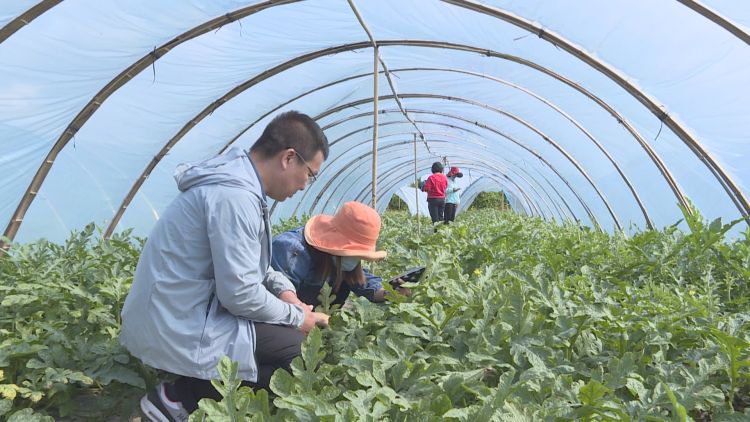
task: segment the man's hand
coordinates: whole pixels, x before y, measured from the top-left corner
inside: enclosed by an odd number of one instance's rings
[[[316,312],[312,312],[312,314],[315,314],[317,318],[316,322],[316,326],[320,327],[321,328],[328,328],[329,326],[329,318],[330,316],[324,313]]]
[[[328,328],[329,315],[325,314],[326,313],[314,312],[312,310],[312,305],[307,305],[303,304],[299,306],[303,309],[304,313],[304,320],[302,325],[299,329],[306,335],[316,326],[323,328]]]
[[[278,295],[279,299],[285,302],[295,305],[303,305],[305,304],[301,301],[300,301],[295,292],[291,290],[285,290]]]

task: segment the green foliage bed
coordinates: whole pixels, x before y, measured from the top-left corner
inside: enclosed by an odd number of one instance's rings
[[[273,378],[271,395],[237,388],[230,361],[222,364],[223,383],[216,383],[227,394],[223,403],[204,402],[192,420],[443,420],[481,421],[490,420],[750,420],[750,238],[727,242],[722,239],[727,226],[689,217],[690,235],[671,228],[658,232],[645,232],[628,239],[570,225],[561,226],[490,210],[461,214],[453,226],[440,226],[436,234],[424,219],[419,228],[405,213],[386,213],[381,240],[390,258],[376,265],[375,272],[388,277],[412,265],[427,264],[426,279],[412,287],[414,296],[379,306],[361,299],[333,312],[330,330],[313,332],[305,346],[302,359],[294,363],[294,377],[279,371]],[[111,241],[99,242],[90,227],[61,246],[43,242],[15,247],[0,265],[0,419],[39,420],[46,415],[97,419],[91,403],[100,403],[102,414],[111,415],[115,407],[127,417],[137,398],[155,379],[155,374],[130,358],[117,342],[119,313],[142,243],[125,234]]]

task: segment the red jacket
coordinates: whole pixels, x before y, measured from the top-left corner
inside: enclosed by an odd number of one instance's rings
[[[428,177],[422,189],[422,191],[426,192],[428,199],[444,199],[448,183],[447,177],[442,173],[434,173]]]

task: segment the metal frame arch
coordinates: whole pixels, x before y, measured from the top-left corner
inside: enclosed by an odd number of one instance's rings
[[[750,35],[742,29],[732,20],[698,1],[692,0],[675,0],[726,30],[750,46]],[[18,17],[0,29],[0,44],[22,27],[29,24],[35,19],[53,7],[62,2],[62,0],[43,0],[35,5]],[[297,2],[301,0],[294,0],[287,3]]]
[[[345,181],[345,176],[348,176],[348,173],[344,174],[343,170],[348,170],[353,166],[357,168],[362,165],[363,159],[369,155],[369,153],[364,153],[348,162],[341,171],[327,181],[326,185],[320,191],[308,210],[313,210],[322,198],[324,193],[329,192],[329,199],[324,203],[323,208],[326,208],[330,199],[339,188]],[[395,148],[401,146],[407,146],[412,145],[413,141],[404,141],[391,143],[380,148],[381,150]],[[294,209],[293,214],[298,214],[301,202],[299,201]],[[338,182],[331,192],[327,189],[337,181]],[[418,160],[433,160],[430,158],[422,157]],[[362,145],[367,143],[367,141],[362,141]],[[412,165],[413,161],[409,160],[409,164]],[[446,142],[444,141],[436,141],[439,142]],[[358,179],[362,177],[361,174]],[[520,187],[517,188],[521,191]]]
[[[477,72],[455,69],[429,68],[400,68],[390,71],[390,73],[413,71],[439,71],[459,73],[484,78],[510,87],[521,91],[539,100],[569,121],[589,139],[593,142],[615,168],[634,197],[644,217],[647,227],[653,228],[653,223],[635,188],[631,183],[615,160],[603,146],[576,120],[563,110],[547,99],[519,85],[488,75],[481,74]],[[678,201],[687,209],[689,209],[687,201],[685,197],[668,168],[661,159],[640,134],[629,122],[607,103],[584,89],[579,89],[579,91],[614,117],[618,123],[624,127],[631,134],[646,153],[662,175]],[[225,150],[243,134],[265,117],[296,100],[312,93],[343,82],[363,77],[370,76],[370,73],[355,75],[330,82],[307,91],[281,104],[265,114],[244,129],[224,146],[220,152]],[[503,112],[509,117],[525,124],[512,115]],[[323,129],[334,126],[335,122],[327,125]],[[559,79],[555,73],[555,79]]]
[[[522,144],[505,137],[513,143],[530,153],[542,162],[556,174],[571,191],[576,197],[584,208],[592,221],[596,221],[596,219],[586,203],[566,179],[555,167],[539,154]],[[444,125],[444,122],[420,121],[422,123],[438,125]],[[492,131],[492,128],[479,126],[480,127],[491,132],[496,135],[503,137],[503,135]],[[343,155],[339,155],[334,158],[329,164],[339,159]],[[306,196],[309,191],[306,189],[300,201]],[[362,141],[354,146],[359,146],[367,141]],[[479,137],[483,139],[491,139],[480,135]],[[450,117],[455,117],[446,113],[445,116]],[[592,183],[592,187],[596,190],[596,186]],[[323,190],[328,188],[329,184],[327,184]],[[317,204],[318,197],[313,204]],[[613,220],[617,221],[616,217],[613,217]],[[322,195],[322,190],[318,196]],[[456,117],[458,120],[462,118]],[[407,122],[399,122],[405,124]],[[465,130],[463,127],[461,130]],[[440,113],[435,114],[440,115]],[[295,209],[296,214],[297,209]]]
[[[693,139],[690,135],[679,123],[675,122],[667,115],[662,113],[658,110],[650,109],[658,117],[663,116],[662,120],[666,121],[668,126],[679,136],[704,163],[719,181],[739,210],[743,215],[747,215],[748,209],[747,201],[743,194],[729,176],[725,174],[722,168],[716,164],[712,157],[706,154],[701,145]],[[20,203],[18,208],[22,208],[22,212],[20,216],[16,214],[12,217],[6,232],[11,239],[17,230],[17,226],[21,223],[25,210],[28,206],[22,207]],[[464,7],[463,5],[477,5],[473,2],[453,0],[444,0],[448,3],[452,3]],[[38,189],[39,185],[36,188],[30,187],[21,202],[28,196],[33,197]],[[700,3],[677,0],[686,5],[700,5]],[[55,160],[53,155],[50,160],[44,160],[50,164]],[[740,30],[740,34],[734,33],[736,37],[746,33]],[[228,22],[238,19],[229,17]],[[686,135],[692,142],[687,142],[685,137]],[[631,92],[631,94],[638,98],[637,94]],[[716,17],[710,20],[717,22]],[[705,10],[702,15],[707,16]],[[674,126],[680,129],[678,130],[672,127]],[[544,33],[540,31],[540,36]],[[699,154],[703,151],[704,155]],[[279,1],[275,3],[283,3]]]
[[[19,30],[32,22],[32,21],[46,12],[50,9],[62,2],[62,0],[42,0],[8,23],[0,29],[0,44],[3,42]]]
[[[308,212],[314,209],[323,196],[323,193],[328,192],[329,196],[322,208],[327,207],[330,200],[345,180],[348,174],[341,171],[332,178],[328,180],[325,187],[321,190],[313,203],[308,208]],[[347,170],[354,166],[357,168],[362,166],[363,160],[370,153],[364,153],[359,156],[349,161],[342,170]],[[398,142],[392,143],[381,148],[382,149],[388,148],[389,149],[404,146],[414,145],[412,140]],[[538,208],[531,205],[532,201],[526,196],[525,198],[529,203],[529,210],[532,212]],[[299,201],[295,207],[293,214],[297,214],[301,211],[300,208],[301,201]],[[431,162],[432,158],[422,156],[419,161]],[[335,182],[337,183],[333,190],[328,189]],[[413,166],[413,161],[409,160],[408,164]],[[362,144],[366,144],[367,141],[363,141]],[[363,177],[364,173],[357,178]],[[518,190],[522,190],[519,186]]]
[[[62,132],[39,167],[30,184],[20,201],[6,228],[4,236],[12,240],[17,232],[25,214],[51,168],[57,156],[77,132],[113,93],[165,54],[178,45],[205,33],[237,20],[248,16],[271,7],[296,2],[301,0],[268,0],[242,8],[211,20],[187,31],[149,52],[142,58],[125,69],[102,88],[81,110]],[[111,232],[103,234],[105,238],[110,236]],[[139,180],[144,178],[143,174]]]
[[[513,192],[513,196],[517,198],[520,205],[519,209],[527,216],[537,218],[541,218],[541,214],[534,208],[524,208],[530,206],[529,199],[523,191],[516,192],[517,187],[510,179],[508,182],[500,180],[496,175],[482,173],[478,180],[482,179],[486,179],[490,180],[499,186],[504,187],[507,192]],[[386,190],[392,196],[398,194],[401,184],[408,180],[410,176],[408,170],[403,174],[407,174],[402,179],[394,181]],[[477,168],[473,168],[465,167],[470,170],[479,171]],[[386,194],[383,194],[381,199],[385,198]],[[527,202],[524,206],[523,202]]]
[[[658,154],[635,128],[624,117],[605,101],[589,92],[580,90],[578,91],[608,113],[629,133],[641,147],[661,174],[677,199],[685,208],[689,208],[686,198],[669,169]],[[510,87],[523,92],[535,98],[562,116],[569,121],[590,140],[594,143],[616,169],[630,189],[644,213],[645,209],[642,205],[629,181],[613,158],[588,130],[568,113],[551,101],[520,85],[492,76],[470,71],[453,69],[445,69],[444,72],[452,72],[484,78]],[[411,69],[402,69],[407,72]],[[647,224],[650,218],[646,218]]]
[[[493,179],[487,178],[486,181],[484,176],[481,176],[461,194],[461,209],[469,209],[480,193],[485,192],[494,192],[491,190],[482,190],[486,189],[488,184],[497,185],[501,190],[496,192],[502,192],[511,206],[511,210],[520,214],[516,209],[512,207],[512,203],[509,197],[513,197],[518,200],[515,195],[510,193],[510,191],[501,189],[503,186],[499,184]],[[579,220],[578,224],[582,224]]]
[[[472,125],[477,126],[486,130],[492,131],[492,129],[483,124],[481,124],[477,121],[467,119],[461,116],[442,112],[409,108],[405,111],[416,114],[428,114],[446,117],[463,121]],[[574,194],[587,212],[591,220],[595,221],[593,215],[579,195],[572,187],[562,175],[553,168],[556,175],[563,180],[563,181]],[[370,113],[366,112],[349,116],[336,121],[324,127],[328,128],[357,118],[368,116]],[[382,109],[379,113],[384,114],[398,111],[390,109]],[[371,128],[373,126],[369,126],[349,133],[346,136]],[[462,127],[457,127],[461,130],[474,134],[477,133]],[[540,135],[544,139],[551,139],[542,133],[534,132]],[[420,121],[418,122],[433,124],[442,124],[436,122]],[[592,180],[588,180],[595,190],[597,189]],[[541,159],[541,155],[532,152],[536,157]],[[342,139],[344,137],[339,137],[334,143]],[[387,122],[389,124],[405,122]],[[478,135],[482,138],[485,136]],[[581,174],[586,177],[585,173]],[[546,181],[552,186],[548,180]]]
[[[477,125],[477,121],[471,121],[457,115],[435,111],[408,108],[405,110],[409,113],[420,114],[429,114],[457,119]],[[562,175],[556,173],[576,197],[586,211],[592,224],[598,224],[596,220],[586,204]],[[324,128],[324,130],[334,126],[357,118],[369,116],[370,112],[355,114],[328,124]],[[579,221],[577,216],[573,213],[564,198],[544,175],[541,172],[540,175],[560,197],[574,218]],[[478,136],[483,139],[485,137],[475,132],[460,126],[448,125]],[[332,144],[347,136],[373,127],[369,126],[364,128],[353,131],[335,140]],[[394,112],[400,112],[400,110],[390,109],[381,109],[379,113],[384,114]],[[394,121],[379,124],[382,125],[400,123],[405,124],[405,122],[401,122]],[[417,120],[419,123],[438,124],[437,122],[432,122],[421,120]]]
[[[596,220],[588,206],[575,189],[571,185],[564,176],[563,176],[549,163],[538,154],[531,153],[544,162],[563,182],[579,201],[588,215],[590,220],[593,222]],[[444,117],[455,118],[463,121],[467,121],[460,117],[448,113],[436,112],[426,110],[406,109],[409,112],[417,114],[431,114]],[[421,123],[436,125],[445,125],[457,128],[462,131],[471,133],[483,139],[491,139],[465,128],[447,124],[443,122],[438,122],[422,120],[417,120]],[[540,172],[540,174],[565,203],[569,211],[573,214],[567,203],[551,182]],[[344,136],[349,136],[353,133],[357,133],[372,127],[370,126],[349,133]],[[357,114],[349,117],[353,118],[364,117],[369,113],[364,113],[364,115]],[[389,123],[397,123],[406,124],[406,122],[386,122]],[[385,109],[384,112],[390,112],[390,109]],[[333,161],[337,160],[341,156],[337,156]],[[307,194],[308,190],[304,192],[303,197]],[[484,129],[490,131],[490,129],[482,127]],[[354,145],[359,146],[360,142]],[[403,131],[402,135],[407,133]],[[469,122],[474,124],[477,122]],[[339,140],[344,137],[336,139]],[[577,219],[575,215],[572,216]]]
[[[543,187],[540,183],[534,179],[534,184],[530,183],[523,175],[517,173],[517,177],[525,182],[534,193],[538,201],[534,202],[541,202],[544,206],[538,208],[542,217],[548,219],[556,220],[556,216],[562,221],[569,220],[558,206],[549,193]],[[460,165],[465,168],[473,170],[481,171],[482,167],[476,165],[479,163],[496,171],[503,177],[516,186],[519,186],[514,180],[509,177],[506,172],[502,172],[502,168],[497,165],[487,164],[496,160],[480,160],[468,161],[457,159],[452,162]],[[379,184],[385,185],[389,186],[388,190],[392,196],[394,188],[407,176],[400,177],[396,177],[398,171],[402,168],[408,169],[413,163],[404,162],[395,165],[389,173],[382,176],[379,180]],[[356,201],[361,197],[365,198],[371,194],[371,187],[365,186],[356,197]],[[387,191],[384,190],[379,193],[378,202],[385,196]],[[537,186],[543,192],[541,193],[537,190]],[[407,170],[405,175],[409,175],[409,170]]]
[[[547,214],[553,215],[553,210],[538,192],[534,190],[536,200],[532,199],[526,191],[519,186],[517,182],[510,178],[505,174],[499,171],[500,176],[508,182],[522,195],[528,206],[530,216],[548,219]],[[404,167],[403,176],[389,184],[389,190],[392,191],[401,183],[411,177],[409,168],[412,163],[401,163],[394,167],[394,173]],[[485,173],[482,168],[473,163],[460,161],[455,162],[467,168],[479,172],[484,176],[496,180],[497,175],[490,173]],[[369,192],[366,187],[355,198],[356,201],[362,196],[366,197]],[[491,166],[489,168],[501,171]],[[422,161],[429,161],[423,158]],[[529,181],[522,179],[527,183]]]
[[[406,171],[401,179],[397,179],[388,185],[388,188],[383,190],[384,191],[378,199],[379,203],[389,194],[392,196],[400,189],[400,185],[410,177],[408,171]],[[507,184],[498,179],[496,175],[489,173],[482,173],[481,177],[491,179],[500,186],[507,186]],[[467,162],[458,162],[456,163],[470,170],[479,171],[480,169]],[[549,221],[550,219],[538,210],[535,215],[532,209],[528,215],[532,217],[539,217]],[[524,200],[529,200],[526,193],[523,191],[519,192],[524,196]],[[506,178],[506,180],[518,188],[512,180]],[[570,221],[566,218],[562,218],[561,221]],[[552,215],[551,220],[556,221]],[[369,192],[364,192],[365,197]],[[408,164],[398,165],[401,166],[405,166]]]
[[[750,46],[750,34],[741,29],[738,25],[728,18],[700,2],[693,0],[676,0],[680,3],[713,22],[729,32]]]
[[[534,131],[541,136],[544,141],[549,143],[565,156],[587,180],[591,184],[595,191],[602,201],[615,222],[618,229],[622,232],[623,228],[616,214],[605,197],[588,174],[566,150],[560,146],[552,139],[539,130]],[[468,104],[484,108],[491,111],[498,112],[500,111],[494,107],[470,100],[464,99],[458,97],[437,95],[438,94],[399,94],[403,97],[420,98],[433,98],[464,102]],[[488,130],[510,141],[531,153],[539,159],[550,165],[540,154],[530,149],[514,138],[498,130],[485,125],[482,125],[477,122],[470,122],[477,126]],[[314,117],[316,121],[328,115],[344,110],[344,109],[367,103],[373,99],[362,99],[332,108],[332,109]],[[383,100],[393,96],[388,95],[379,97]]]
[[[606,102],[583,88],[573,87],[575,89],[611,115],[616,121],[626,129],[646,153],[659,171],[672,191],[679,203],[689,210],[688,203],[684,194],[666,165],[657,153],[651,147],[643,137],[628,121]],[[409,68],[398,68],[390,71],[390,73],[396,73],[414,71],[429,71],[452,72],[479,77],[502,84],[521,91],[537,99],[560,114],[572,123],[590,139],[597,143],[588,132],[571,116],[555,104],[543,97],[517,84],[493,76],[467,70],[429,67],[413,67]],[[247,131],[264,118],[287,105],[299,99],[318,91],[334,85],[355,79],[371,76],[370,72],[351,76],[327,83],[298,95],[274,108],[243,129],[222,148],[219,153],[224,151]],[[617,167],[612,158],[605,152],[608,159]],[[333,126],[335,122],[327,124],[324,129]],[[560,80],[556,73],[553,78]],[[641,207],[643,213],[645,208]]]
[[[556,220],[555,214],[562,221],[569,220],[558,207],[550,205],[547,201],[548,198],[552,204],[555,204],[548,192],[541,187],[541,184],[537,184],[544,194],[542,194],[527,180],[519,174],[518,177],[528,184],[530,189],[534,191],[535,196],[539,200],[534,202],[537,207],[540,216],[546,220]],[[379,183],[390,187],[381,191],[378,197],[379,203],[389,192],[391,196],[395,187],[402,183],[409,174],[408,168],[413,164],[405,162],[394,167],[389,174],[385,175],[379,181]],[[481,167],[477,167],[474,162],[459,160],[454,160],[455,163],[467,168],[479,171]],[[360,200],[360,197],[365,198],[371,194],[371,187],[366,186],[354,200]],[[505,174],[501,172],[501,176],[520,189],[516,182]],[[407,168],[405,176],[394,177],[401,168]],[[545,206],[541,207],[539,201]],[[487,165],[487,163],[482,162],[482,164]],[[524,195],[528,195],[524,190]]]
[[[446,3],[451,4],[505,21],[538,36],[579,59],[617,84],[637,100],[670,129],[707,167],[721,185],[740,212],[743,217],[750,215],[750,203],[734,181],[694,136],[681,124],[675,120],[653,99],[642,89],[633,82],[625,78],[614,68],[593,56],[578,46],[559,35],[518,16],[493,6],[483,5],[471,0],[440,0]],[[689,4],[699,5],[693,2]],[[749,219],[746,224],[750,225]]]
[[[336,178],[342,174],[340,171],[337,175],[327,181],[325,185],[318,194],[315,202],[308,207],[308,212],[312,209],[317,206],[317,202],[321,199],[323,192],[327,191]],[[369,154],[365,153],[351,160],[344,166],[343,170],[345,170],[359,162]],[[413,145],[413,140],[408,141],[403,141],[389,144],[381,148],[391,148],[403,145]],[[300,205],[302,201],[300,199],[295,206],[294,210],[292,211],[292,215],[297,215],[300,211]],[[272,214],[278,204],[276,201],[272,204],[271,212]],[[340,180],[335,189],[333,190],[337,190],[339,185],[344,182]],[[308,194],[309,190],[304,190],[303,195],[304,196]],[[532,212],[533,208],[528,204],[530,208],[528,209]],[[370,141],[363,141],[362,144],[369,142]],[[528,198],[524,197],[524,199],[528,201]]]
[[[556,176],[562,180],[564,184],[568,187],[587,213],[592,223],[596,223],[596,219],[586,203],[578,193],[562,175],[549,163],[545,163]],[[561,194],[541,172],[538,168],[532,166],[539,174],[550,186],[553,190],[561,199],[572,215],[574,219],[577,219],[564,198]],[[318,194],[312,206],[316,206],[318,202],[333,182],[331,179],[326,185]],[[510,168],[517,168],[523,172],[523,169],[514,164],[512,161],[508,162],[504,161],[506,165],[510,164]],[[355,161],[351,162],[343,168],[345,169],[351,166]],[[363,159],[368,154],[364,154],[356,159]],[[368,141],[363,141],[357,145],[365,144]],[[303,195],[304,196],[310,191],[306,191]],[[530,178],[535,179],[533,176],[529,175]],[[334,179],[339,176],[338,175],[334,177]],[[293,212],[297,212],[298,208]]]
[[[240,92],[258,82],[295,65],[322,55],[332,54],[343,51],[370,47],[370,42],[358,42],[325,49],[299,56],[273,68],[238,86],[222,97],[212,103],[187,124],[183,128],[154,158],[134,184],[112,221],[116,224],[110,224],[113,230],[130,201],[145,179],[155,166],[171,147],[175,143],[188,131],[208,114]],[[66,131],[55,145],[35,176],[23,197],[6,230],[6,236],[12,239],[38,189],[49,170],[57,153],[67,142],[71,138]],[[552,71],[527,60],[515,56],[464,45],[430,41],[402,40],[379,41],[379,46],[394,45],[410,45],[440,48],[450,48],[479,53],[492,57],[503,58],[533,68],[551,76],[556,75]],[[722,180],[729,184],[733,190],[726,184],[722,183],[723,188],[729,193],[738,189],[728,177]],[[98,104],[81,120],[86,121],[101,102],[92,100]],[[220,22],[236,20],[239,16],[221,17]],[[562,81],[574,87],[578,85],[560,76]],[[631,95],[635,95],[634,90],[628,90]],[[715,177],[723,176],[714,172]],[[76,119],[81,116],[82,111]]]
[[[534,132],[560,152],[589,180],[592,185],[595,185],[588,174],[578,162],[566,150],[550,137],[531,124],[513,114],[491,105],[465,98],[454,96],[448,96],[436,94],[410,93],[401,93],[398,97],[407,98],[429,98],[442,99],[460,102],[481,107],[507,117],[521,124]],[[632,184],[609,154],[593,137],[589,137],[600,149],[615,168],[622,179],[630,191],[642,213],[648,228],[653,228],[653,224],[646,209]],[[332,108],[330,113],[335,113],[346,108],[355,102]],[[598,188],[595,189],[610,210],[611,208],[608,202],[601,193]],[[327,116],[327,114],[320,114],[313,119],[317,120]],[[511,139],[508,135],[498,132],[502,136]],[[386,99],[391,96],[379,96]],[[481,127],[478,121],[474,123]],[[360,100],[367,104],[367,100]],[[618,220],[618,226],[622,229]],[[583,133],[588,133],[585,129]]]
[[[547,213],[552,213],[552,209],[536,190],[534,190],[534,200],[530,197],[526,190],[520,187],[517,182],[512,179],[505,174],[501,175],[519,192],[526,202],[529,211],[529,215],[547,218]],[[393,167],[392,171],[403,167],[405,176],[401,177],[403,181],[411,177],[413,162],[403,162]],[[431,160],[426,157],[418,158],[418,165],[423,166]],[[366,185],[362,191],[354,197],[358,201],[360,197],[365,196],[368,192]],[[324,210],[332,198],[332,195],[326,201],[323,206]],[[489,167],[501,172],[502,170],[490,165]],[[471,167],[477,171],[481,171],[481,167]],[[530,185],[529,181],[524,178],[520,178],[527,184]],[[358,178],[362,178],[361,174]],[[487,174],[482,172],[486,176]]]
[[[318,57],[345,51],[370,48],[371,42],[356,42],[327,48],[299,56],[269,69],[239,85],[217,100],[213,102],[181,128],[176,135],[168,141],[147,165],[140,177],[136,179],[104,234],[107,238],[114,230],[122,215],[137,191],[164,155],[193,127],[204,118],[230,99],[261,81],[296,65]],[[585,91],[582,87],[550,70],[527,60],[511,55],[466,45],[431,41],[409,40],[388,40],[379,42],[380,46],[394,46],[405,45],[421,47],[442,48],[471,52],[514,62],[539,71],[573,87],[580,92]],[[18,231],[16,226],[22,221],[22,216],[30,204],[36,191],[32,189],[36,183],[41,184],[54,160],[45,161],[35,177],[10,222],[6,233]],[[101,103],[99,102],[83,121],[85,122]],[[294,2],[299,0],[287,0],[282,3]],[[70,138],[68,138],[59,148],[64,146]],[[37,180],[44,167],[43,175]]]
[[[523,168],[516,165],[512,162],[501,159],[497,161],[501,161],[506,167],[505,173],[509,173],[516,174],[516,171],[511,171],[510,168],[525,173],[532,180],[536,180],[535,178],[526,172]],[[310,208],[316,207],[319,201],[323,196],[327,189],[339,175],[337,175],[329,181],[324,189],[319,192]],[[343,169],[347,169],[367,156],[367,154],[363,154],[359,159],[350,161]],[[412,135],[412,132],[401,132],[403,133],[398,133],[387,135],[388,137],[397,136]],[[390,144],[386,147],[406,145],[408,143],[404,141]],[[448,143],[449,141],[437,138],[431,138],[441,143]],[[566,203],[559,192],[550,184],[552,187],[554,192]],[[361,141],[355,145],[355,147],[366,144],[368,141]],[[334,192],[344,182],[342,180],[334,188]],[[421,121],[416,121],[420,123],[435,124],[435,122]],[[576,218],[572,210],[568,207],[569,212],[573,218]],[[549,184],[549,181],[540,173],[540,174]],[[457,139],[464,139],[453,136],[447,136],[449,137],[453,137]],[[427,159],[423,155],[420,159]],[[586,209],[586,205],[582,203],[584,209]],[[473,143],[478,143],[473,141],[467,141]],[[413,164],[413,160],[408,161]],[[298,208],[294,208],[296,213]],[[540,170],[535,168],[538,172]],[[552,202],[556,204],[553,200]]]
[[[374,125],[368,125],[345,134],[337,138],[331,142],[329,142],[329,147],[330,147],[354,135],[374,128]],[[423,121],[423,123],[437,124],[438,125],[460,130],[481,138],[483,136],[477,132],[470,129],[442,122],[435,122]],[[379,127],[395,125],[396,124],[406,124],[412,122],[402,121],[390,121],[388,122],[383,122],[378,124]],[[352,120],[356,118],[366,117],[372,115],[371,111],[363,113],[363,114],[352,116]],[[395,112],[400,113],[400,110],[394,109],[389,109],[385,113],[381,111],[379,114],[387,114],[391,112]],[[423,114],[430,114],[430,112],[426,112]],[[435,115],[440,115],[436,111]],[[412,111],[415,109],[406,109]]]
[[[553,199],[549,194],[536,179],[536,178],[514,163],[501,158],[497,160],[498,157],[493,156],[493,161],[497,161],[503,163],[506,167],[506,173],[511,173],[516,174],[516,172],[508,169],[515,169],[527,175],[530,179],[535,181],[538,186],[545,192],[558,211],[558,214],[566,214]],[[575,213],[574,213],[565,199],[555,186],[535,167],[530,167],[537,171],[542,178],[558,196],[567,209],[568,215],[577,221],[580,221]],[[585,211],[588,213],[592,222],[595,220],[588,207],[584,201],[580,197],[577,193],[563,177],[562,175],[555,173],[559,178],[563,179],[563,181],[580,202]],[[323,195],[339,175],[337,175],[328,181],[325,186],[321,189],[310,207],[315,208]],[[354,160],[350,161],[342,170],[348,169],[352,165],[357,162],[366,157],[366,153]],[[387,135],[381,138],[395,136],[413,135],[411,132],[401,132]],[[407,142],[397,142],[382,148],[383,149],[388,147],[405,145]],[[433,124],[439,124],[431,121],[414,120],[418,123]],[[357,147],[365,144],[369,141],[365,140],[357,143],[352,147]],[[447,135],[447,137],[461,140],[465,139],[452,135]],[[300,201],[292,213],[298,213]],[[440,142],[450,142],[437,138],[430,138]],[[333,190],[337,190],[341,182]],[[305,191],[303,197],[309,191]],[[423,133],[430,133],[428,130]],[[477,142],[470,141],[472,144]],[[342,155],[336,157],[340,158]]]
[[[415,120],[413,122],[425,124],[445,126],[457,129],[461,131],[470,133],[480,138],[485,138],[478,133],[463,127],[453,125],[442,122],[437,122],[421,120]],[[329,145],[333,145],[342,140],[357,133],[372,129],[372,125],[355,130],[335,140]],[[539,173],[544,179],[563,201],[572,217],[577,220],[577,218],[572,211],[565,200],[553,185],[549,181],[549,180]],[[401,121],[393,121],[391,122],[380,123],[380,126],[399,124],[407,124],[407,122]],[[587,211],[590,213],[589,209],[574,190],[573,192]],[[427,114],[450,116],[451,115],[436,112],[423,111]],[[344,155],[337,155],[329,164],[341,158]],[[351,116],[354,117],[365,117],[371,113],[364,113],[361,115]],[[359,142],[354,147],[364,144],[366,142]],[[454,135],[447,135],[444,134],[440,136],[456,137]],[[412,109],[406,109],[407,112],[416,112]],[[567,181],[563,180],[565,184],[572,189]],[[562,174],[556,173],[558,177],[562,178]],[[310,191],[306,191],[303,193],[303,197]],[[400,132],[401,136],[407,132]],[[392,110],[395,112],[400,112],[400,110]],[[392,136],[396,134],[385,135]],[[318,203],[316,199],[315,204]],[[426,130],[424,133],[428,133]]]
[[[146,167],[134,183],[105,232],[104,237],[108,237],[113,231],[136,192],[161,159],[190,129],[224,103],[255,84],[287,69],[318,57],[345,51],[370,48],[371,42],[356,42],[327,48],[299,56],[268,69],[234,88],[217,100],[213,102],[181,128],[176,135],[168,141]],[[532,68],[561,81],[575,88],[580,92],[584,88],[546,68],[519,57],[466,45],[432,41],[408,40],[388,40],[378,42],[380,46],[394,46],[405,45],[421,47],[445,48],[477,53],[510,61]],[[35,194],[49,170],[59,150],[55,151],[56,148],[62,149],[75,132],[70,133],[66,131],[57,142],[35,176],[20,203],[6,230],[6,236],[12,238]],[[99,102],[92,100],[73,121],[76,122],[87,109],[91,109],[86,116],[81,118],[81,124],[88,120],[100,105],[112,92],[108,92]],[[219,21],[222,25],[243,17],[236,13],[235,15],[222,17]],[[272,0],[279,4],[293,2],[299,0]],[[155,58],[150,54],[145,57],[149,65]],[[263,10],[257,5],[247,9]],[[116,78],[102,90],[105,90],[118,79]],[[262,6],[273,7],[266,2]],[[118,82],[120,87],[126,82]],[[254,10],[246,14],[251,14],[258,10]]]
[[[351,181],[351,179],[347,179],[348,175],[343,172],[338,172],[330,181],[331,185],[334,180],[339,180],[338,185],[330,191],[326,190],[321,191],[321,193],[328,191],[329,195],[322,207],[323,209],[327,208],[331,199],[342,184],[346,181]],[[519,174],[515,174],[527,184],[535,193],[537,198],[545,204],[550,213],[552,209],[542,195],[538,192],[534,186],[535,184],[544,190],[538,182],[533,178],[529,178],[536,183],[532,183],[524,177]],[[351,172],[362,166],[364,161],[361,159],[369,155],[366,153],[355,159],[350,162],[347,168]],[[484,163],[500,163],[493,158],[487,158],[481,157],[480,159],[475,158],[476,161]],[[495,164],[486,166],[495,169],[503,173],[507,177],[505,173],[509,173],[510,166],[502,169]],[[413,166],[413,161],[409,160],[389,168],[395,168],[398,166]],[[323,198],[320,194],[309,208],[311,210],[317,207],[318,201]],[[422,166],[422,163],[433,159],[423,156],[418,159],[418,165]],[[400,143],[392,144],[393,147],[405,145],[413,141],[405,141]],[[450,144],[449,141],[435,140],[436,143],[441,143]],[[355,180],[360,180],[367,173],[361,173]],[[357,197],[361,196],[363,192],[367,192],[366,185]],[[384,179],[387,175],[378,175],[378,180]],[[522,189],[509,178],[508,178],[520,190],[526,192]],[[547,193],[548,198],[553,203],[551,196]],[[541,215],[545,215],[540,208],[538,208]],[[353,166],[353,169],[348,168]]]
[[[503,193],[508,200],[511,206],[510,210],[515,213],[526,216],[527,211],[521,203],[522,199],[517,198],[517,196],[508,189],[504,189],[507,185],[483,174],[478,175],[480,176],[473,177],[473,181],[464,189],[461,195],[460,209],[465,210],[469,209],[477,196],[483,192],[494,192]],[[409,201],[413,200],[413,192],[410,192],[414,187],[403,185],[399,188],[396,183],[392,197],[398,197],[409,205]],[[409,206],[407,210],[415,216],[417,211],[421,217],[425,216],[424,208],[416,207],[420,210]],[[517,206],[513,207],[514,203],[510,201],[510,197],[514,199]],[[579,220],[577,224],[582,224]]]

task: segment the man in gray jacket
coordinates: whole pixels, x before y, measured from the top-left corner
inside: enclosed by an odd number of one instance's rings
[[[303,189],[314,179],[328,153],[328,141],[319,126],[309,116],[293,111],[275,117],[248,153],[236,148],[204,162],[178,165],[175,176],[180,193],[165,211],[153,229],[145,245],[136,270],[132,287],[123,307],[121,342],[135,356],[148,365],[179,376],[174,383],[162,383],[141,399],[141,410],[153,421],[187,420],[188,413],[196,410],[198,400],[205,397],[219,398],[209,379],[218,378],[216,366],[224,354],[239,363],[239,374],[251,387],[267,389],[272,373],[278,368],[288,369],[292,359],[300,354],[300,343],[314,326],[327,326],[328,317],[297,301],[293,284],[282,274],[270,269],[271,237],[267,198],[282,201]]]

